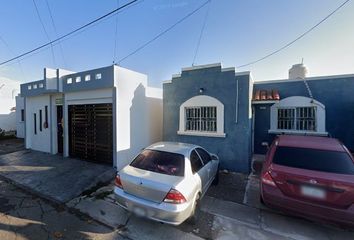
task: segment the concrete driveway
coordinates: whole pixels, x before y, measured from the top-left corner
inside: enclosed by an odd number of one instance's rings
[[[29,150],[24,150],[3,155],[0,156],[0,176],[5,178],[17,185],[44,198],[60,203],[65,203],[78,196],[85,191],[91,189],[100,184],[106,183],[114,179],[115,171],[112,166],[96,164],[71,158],[64,158],[60,156]]]

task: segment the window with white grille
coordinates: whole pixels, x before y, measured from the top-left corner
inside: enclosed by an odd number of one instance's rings
[[[213,106],[207,106],[203,107],[186,107],[185,110],[185,131],[209,132],[217,132],[217,108]]]
[[[317,123],[316,114],[316,107],[295,107],[291,108],[279,108],[278,111],[278,124],[277,128],[281,130],[288,130],[309,131],[317,131],[316,121]]]
[[[205,95],[198,95],[192,97],[188,99],[180,105],[179,110],[179,126],[177,134],[181,135],[209,137],[226,137],[224,130],[224,105],[217,99],[213,97]]]

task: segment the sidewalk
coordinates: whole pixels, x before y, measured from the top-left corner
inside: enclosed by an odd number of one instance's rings
[[[329,226],[325,226],[302,219],[287,216],[276,211],[267,208],[259,203],[258,177],[255,175],[249,175],[243,204],[213,197],[207,195],[203,198],[201,206],[201,216],[195,225],[184,223],[176,228],[172,226],[134,217],[116,204],[114,199],[113,190],[113,183],[109,186],[100,189],[95,193],[72,200],[67,205],[89,215],[93,218],[111,227],[119,230],[121,235],[125,236],[132,239],[154,239],[167,238],[171,240],[176,239],[197,239],[201,238],[212,239],[250,239],[275,240],[279,239],[298,240],[306,240],[315,239],[317,240],[354,239],[354,232],[351,232]]]
[[[115,175],[115,171],[111,166],[92,163],[71,158],[65,158],[61,156],[30,150],[24,150],[6,154],[0,156],[0,176],[10,181],[14,184],[28,191],[46,199],[59,203],[64,203],[79,196],[85,191],[94,187],[100,184],[104,184],[112,180]]]

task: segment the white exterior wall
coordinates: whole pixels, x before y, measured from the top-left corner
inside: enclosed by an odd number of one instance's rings
[[[17,133],[16,134],[17,138],[24,138],[25,136],[25,121],[22,121],[21,118],[21,110],[24,110],[24,98],[20,96],[16,96],[16,129]]]
[[[26,105],[25,113],[25,117],[26,125],[25,129],[26,135],[25,139],[26,144],[26,148],[27,148],[44,152],[51,153],[51,132],[50,127],[46,128],[43,127],[43,123],[45,122],[45,106],[48,106],[48,123],[52,123],[51,115],[49,113],[50,99],[50,95],[41,95],[43,96],[27,97],[25,99],[25,107]],[[37,123],[37,134],[34,134],[34,113],[36,113]],[[40,131],[39,111],[41,108],[42,112],[42,131]]]
[[[142,149],[153,143],[162,139],[162,91],[157,89],[148,89],[147,84],[147,76],[130,70],[115,66],[116,106],[116,128],[115,139],[116,145],[114,149],[117,153],[116,162],[117,171],[121,169],[125,166],[130,163],[134,156],[138,154]]]
[[[69,141],[68,120],[68,105],[92,104],[109,103],[113,103],[113,90],[112,88],[108,88],[106,89],[101,89],[86,91],[79,91],[75,92],[65,93],[64,98],[63,114],[64,118],[64,156],[69,156]]]
[[[4,77],[0,77],[0,128],[6,131],[16,130],[16,113],[10,110],[13,107],[15,107],[16,101],[15,102],[15,97],[19,91],[20,87],[20,83],[16,81]]]

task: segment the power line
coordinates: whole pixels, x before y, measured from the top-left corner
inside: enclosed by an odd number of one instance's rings
[[[150,44],[168,32],[181,23],[193,15],[197,12],[212,0],[208,0],[205,2],[200,6],[188,14],[172,25],[145,43],[143,44],[127,55],[119,60],[118,62],[120,65],[120,63],[136,53],[143,49]]]
[[[261,61],[283,50],[302,38],[313,30],[329,18],[341,8],[349,2],[351,0],[347,0],[344,2],[338,7],[328,15],[315,25],[306,31],[298,37],[285,45],[282,47],[264,56],[257,60],[255,60],[246,64],[244,64],[236,67],[238,68],[242,68],[247,66],[252,65]]]
[[[39,9],[38,8],[35,0],[33,0],[33,3],[39,20],[46,36],[49,41],[51,41],[51,39],[47,31],[46,30],[45,26],[39,12]],[[51,50],[53,62],[54,65],[56,65],[55,57],[54,52],[53,46],[51,43]]]
[[[116,15],[115,28],[114,46],[114,50],[113,63],[115,62],[117,51],[117,41],[118,25],[118,15]],[[119,0],[117,0],[117,7],[119,7]]]
[[[55,22],[53,16],[50,6],[48,2],[48,0],[45,0],[46,4],[51,20],[52,25],[55,33],[56,37],[58,37],[58,34]],[[67,67],[66,61],[65,60],[63,48],[61,43],[60,41],[58,42],[61,54],[65,67]]]
[[[86,28],[91,25],[96,23],[125,8],[139,1],[140,0],[133,0],[129,2],[120,7],[119,7],[96,19],[66,34],[62,35],[62,36],[51,41],[35,48],[19,55],[10,59],[7,60],[0,63],[0,66],[12,61],[20,58],[27,55],[37,51],[48,46],[65,38]]]
[[[203,35],[207,20],[209,13],[210,6],[211,4],[211,0],[210,0],[206,13],[203,23],[200,34],[199,36],[197,45],[195,53],[193,59],[192,66],[194,66],[195,62],[199,49],[201,41]]]
[[[0,40],[8,50],[11,54],[15,54],[14,53],[8,44],[2,36],[0,36]],[[21,72],[23,78],[25,77],[22,65],[20,60],[17,60],[17,62]]]

